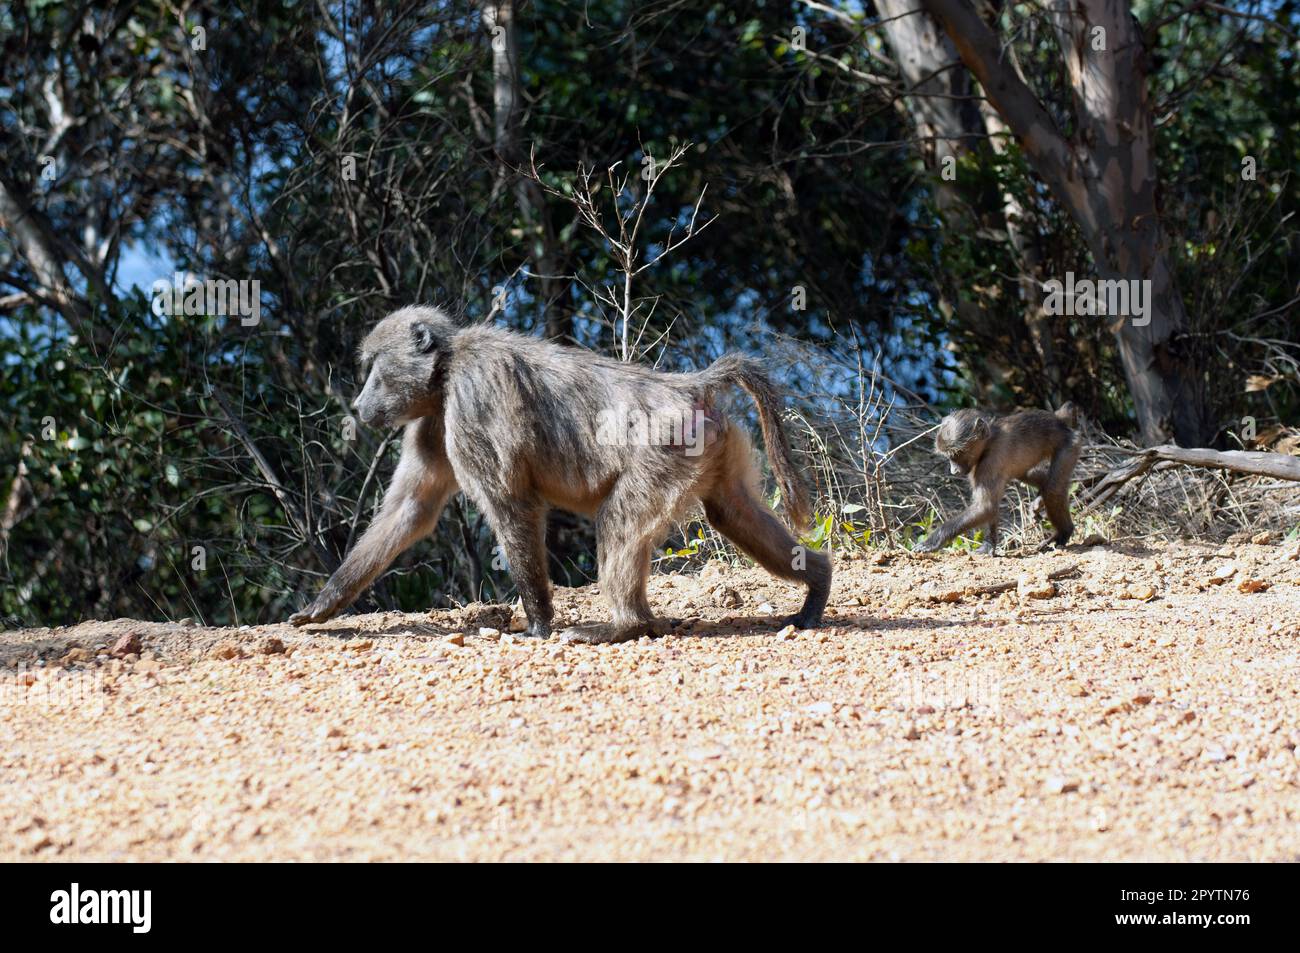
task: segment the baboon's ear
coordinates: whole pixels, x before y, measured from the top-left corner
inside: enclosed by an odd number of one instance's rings
[[[975,434],[978,439],[988,439],[991,435],[991,428],[988,419],[984,417],[980,417],[976,422],[975,429]]]
[[[421,353],[429,353],[436,347],[437,338],[432,326],[424,322],[415,322],[411,328],[416,348]]]

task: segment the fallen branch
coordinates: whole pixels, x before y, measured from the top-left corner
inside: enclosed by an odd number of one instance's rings
[[[1163,445],[1144,451],[1160,459],[1188,465],[1275,477],[1289,480],[1300,481],[1300,457],[1268,451],[1219,451],[1203,448],[1182,448],[1171,445]]]
[[[1218,451],[1206,448],[1183,448],[1172,445],[1131,450],[1118,449],[1118,452],[1132,454],[1134,459],[1104,475],[1080,502],[1084,512],[1094,509],[1112,496],[1125,484],[1135,478],[1144,475],[1160,462],[1161,468],[1178,464],[1300,481],[1300,457],[1268,451]],[[1118,448],[1106,448],[1113,451]]]
[[[1017,589],[1020,584],[1018,580],[976,587],[969,587],[929,598],[931,602],[952,602],[967,598],[995,595]],[[1047,574],[1047,580],[1056,581],[1075,575],[1080,570],[1080,564],[1075,563]]]
[[[1157,461],[1154,456],[1144,454],[1120,467],[1105,474],[1097,484],[1080,501],[1082,513],[1089,511],[1104,503],[1129,481],[1148,472]]]

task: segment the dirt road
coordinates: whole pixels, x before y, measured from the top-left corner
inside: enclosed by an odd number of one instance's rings
[[[776,633],[769,616],[796,609],[801,593],[755,570],[713,563],[699,576],[656,575],[650,596],[659,613],[698,620],[665,638],[597,648],[518,639],[501,607],[349,617],[301,632],[282,625],[240,630],[120,621],[0,634],[0,705],[7,735],[0,756],[0,858],[45,860],[378,859],[803,859],[1300,860],[1300,568],[1294,545],[1174,546],[1136,544],[992,561],[954,552],[840,561],[826,630]],[[592,618],[599,598],[589,590],[558,590],[560,618]],[[1002,594],[975,590],[1010,583]]]

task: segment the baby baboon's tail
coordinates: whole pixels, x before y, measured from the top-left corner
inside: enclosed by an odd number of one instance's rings
[[[739,386],[748,393],[756,405],[765,445],[771,466],[782,494],[788,522],[792,530],[799,532],[807,527],[810,514],[810,505],[806,488],[792,461],[789,444],[781,415],[782,403],[780,393],[767,374],[761,362],[748,356],[733,353],[725,355],[698,375],[709,389],[730,385]]]

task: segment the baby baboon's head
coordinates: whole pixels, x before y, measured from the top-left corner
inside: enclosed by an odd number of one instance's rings
[[[941,422],[936,436],[935,447],[937,453],[948,458],[952,475],[966,475],[975,467],[983,453],[992,431],[987,416],[974,409],[962,409],[946,416]]]
[[[391,428],[437,411],[439,392],[438,368],[457,326],[438,308],[416,306],[403,308],[382,319],[363,341],[360,352],[361,369],[367,374],[364,387],[353,403],[362,422],[370,426]]]

